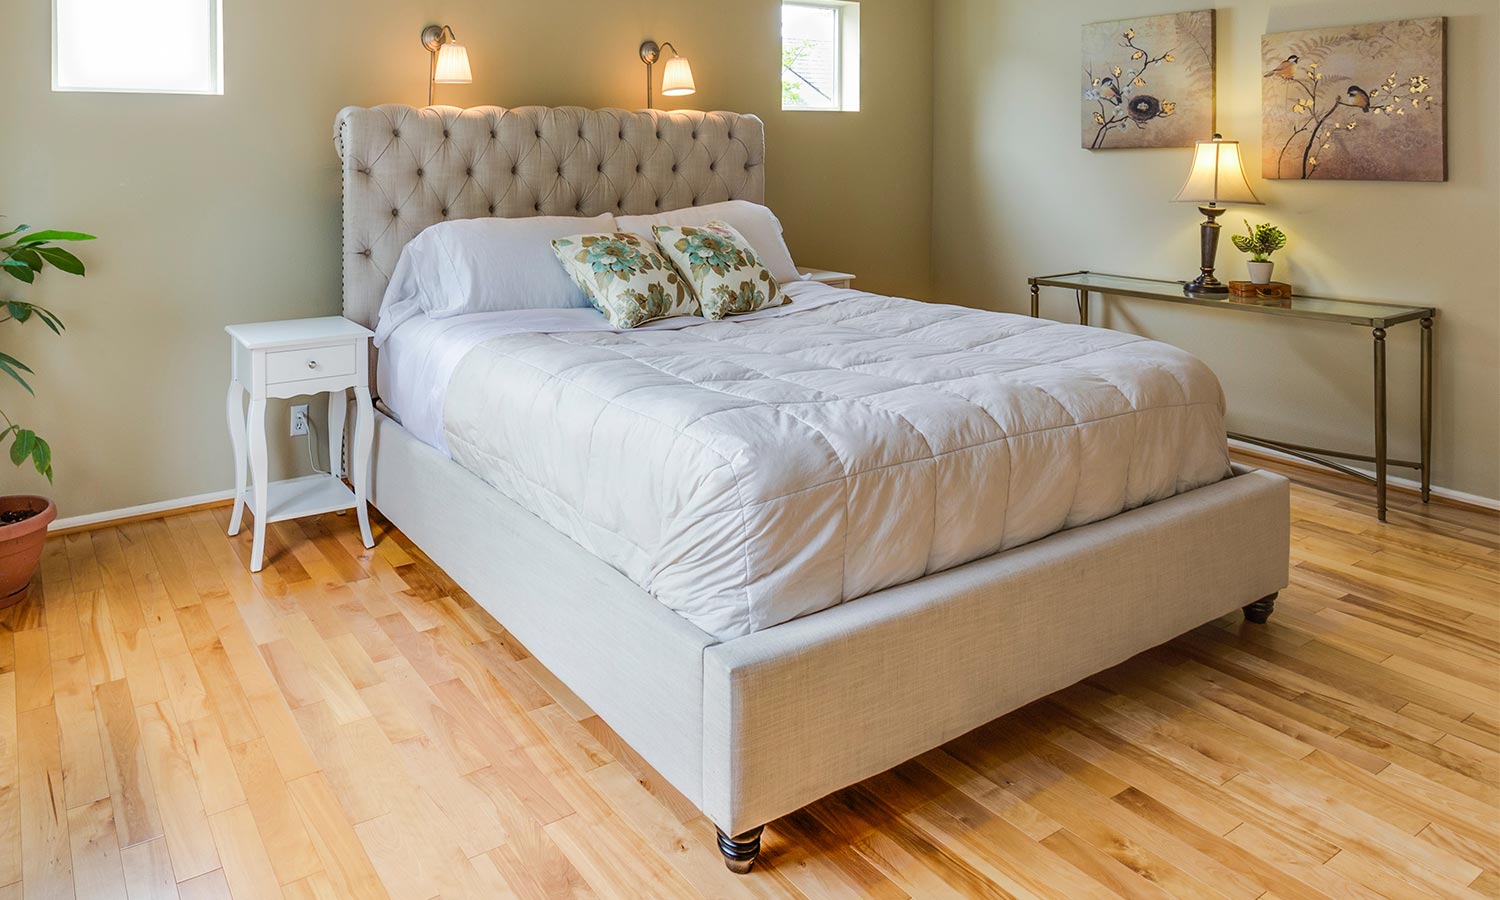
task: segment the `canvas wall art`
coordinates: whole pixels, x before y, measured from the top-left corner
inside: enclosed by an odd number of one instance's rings
[[[1203,10],[1090,24],[1083,26],[1082,147],[1091,150],[1148,147],[1191,147],[1195,141],[1210,139],[1214,129],[1215,71],[1214,10]]]
[[[1445,19],[1435,17],[1265,35],[1262,41],[1263,122],[1262,173],[1266,179],[1324,179],[1404,181],[1443,181],[1446,176],[1444,88]]]

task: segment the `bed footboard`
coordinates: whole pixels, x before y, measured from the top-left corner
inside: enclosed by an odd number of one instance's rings
[[[1239,468],[1231,479],[1142,508],[705,650],[703,809],[725,834],[741,835],[832,792],[892,767],[1023,705],[1239,608],[1253,622],[1269,616],[1274,594],[1289,582],[1289,486],[1285,478]]]

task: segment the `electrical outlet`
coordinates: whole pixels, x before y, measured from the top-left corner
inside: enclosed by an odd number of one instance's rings
[[[304,404],[290,406],[290,436],[299,436],[308,434],[308,405]]]

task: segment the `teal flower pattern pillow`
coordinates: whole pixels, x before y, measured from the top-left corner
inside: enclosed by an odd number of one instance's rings
[[[789,301],[769,271],[761,262],[747,240],[735,229],[722,221],[713,221],[702,227],[658,225],[652,229],[660,248],[689,280],[707,318],[716,319],[782,305]]]
[[[595,233],[552,240],[553,250],[567,272],[596,308],[617,328],[633,328],[650,320],[702,314],[699,301],[684,278],[657,250],[638,237],[627,233]]]

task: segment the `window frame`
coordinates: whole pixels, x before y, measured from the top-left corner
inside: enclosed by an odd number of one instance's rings
[[[51,0],[51,88],[53,92],[74,93],[98,93],[209,96],[221,96],[225,93],[224,70],[223,0],[201,0],[209,6],[209,68],[212,83],[207,90],[173,89],[142,87],[118,87],[63,85],[60,81],[60,35],[58,5],[63,0]]]
[[[835,90],[835,105],[828,107],[787,106],[783,99],[781,107],[783,112],[817,113],[858,112],[860,108],[860,0],[779,0],[779,12],[790,6],[834,11],[837,16],[837,37],[834,50]],[[781,50],[785,51],[785,35],[781,39]],[[781,68],[777,74],[784,75],[785,69]]]

